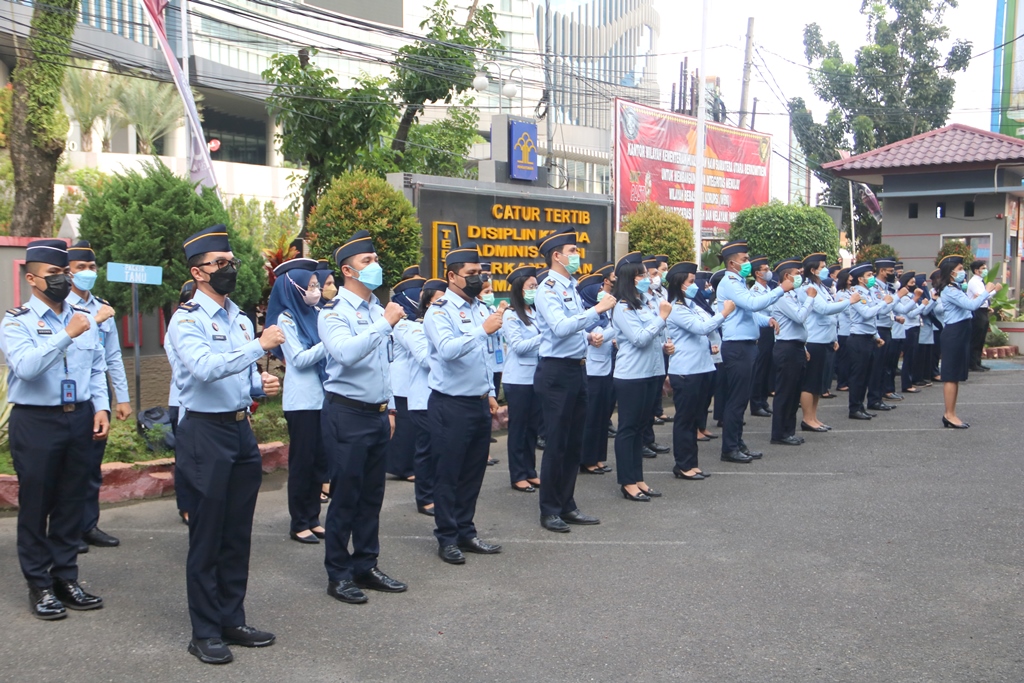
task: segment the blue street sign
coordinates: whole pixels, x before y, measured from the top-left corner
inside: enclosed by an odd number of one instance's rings
[[[537,127],[536,123],[513,120],[509,124],[509,174],[511,179],[530,181],[536,181],[538,177],[538,153],[536,145],[537,135]]]
[[[162,285],[162,267],[118,263],[110,262],[107,266],[107,281],[134,284]]]

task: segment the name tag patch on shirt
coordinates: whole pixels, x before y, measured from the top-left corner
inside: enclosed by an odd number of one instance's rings
[[[213,340],[218,341],[226,341],[227,338],[226,335],[213,335]]]
[[[42,329],[37,329],[37,333],[41,335],[52,335],[52,330],[51,330],[47,328],[40,328]]]
[[[360,325],[368,325],[369,323],[369,321],[363,320],[359,319],[361,320],[357,320],[357,324]]]

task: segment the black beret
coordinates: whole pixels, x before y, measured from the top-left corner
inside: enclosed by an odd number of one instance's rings
[[[657,256],[653,255],[644,255],[642,258],[643,265],[648,268],[657,268],[660,263]]]
[[[444,280],[433,278],[425,281],[422,287],[422,292],[442,291],[446,291],[447,287],[447,282]]]
[[[26,262],[39,262],[62,267],[67,267],[69,262],[66,241],[59,239],[42,239],[29,242],[26,249]]]
[[[697,264],[692,262],[681,262],[673,265],[669,270],[667,274],[670,278],[677,274],[696,274],[697,270]]]
[[[631,264],[642,264],[643,258],[640,252],[629,252],[618,260],[615,267],[616,274],[624,265]]]
[[[718,285],[725,276],[728,271],[725,269],[720,269],[712,274],[709,280],[711,286],[717,288]]]
[[[366,253],[375,253],[372,237],[368,231],[364,230],[359,230],[334,251],[334,260],[340,266],[343,261],[353,256]]]
[[[404,279],[395,285],[393,289],[394,293],[399,293],[409,289],[413,289],[422,287],[426,280],[418,276]]]
[[[895,267],[896,262],[894,259],[886,258],[881,258],[874,261],[874,267],[876,271],[881,268],[890,268]]]
[[[748,252],[748,243],[745,241],[732,241],[727,243],[722,247],[721,256],[724,258],[736,254]]]
[[[293,258],[282,263],[274,269],[274,275],[280,276],[293,270],[298,270],[315,271],[319,266],[318,262],[310,258]]]
[[[448,252],[445,258],[446,267],[466,263],[479,263],[479,252],[475,243],[470,242]]]
[[[406,268],[402,273],[400,277],[402,281],[412,278],[420,276],[420,270],[419,265],[413,265]]]
[[[797,257],[791,257],[781,260],[773,265],[772,270],[775,275],[781,270],[801,267],[801,260]]]
[[[537,268],[530,266],[522,266],[514,270],[506,276],[506,282],[510,284],[515,280],[521,278],[537,277]]]
[[[757,256],[750,259],[752,271],[757,269],[764,265],[768,265],[768,256]]]
[[[611,261],[607,261],[598,268],[593,271],[593,273],[601,275],[607,278],[614,272],[615,263]]]
[[[962,265],[964,262],[964,258],[959,255],[951,254],[944,257],[940,261],[938,265],[941,266],[948,261],[955,267],[957,265]]]
[[[89,241],[85,240],[81,240],[74,245],[68,248],[68,261],[80,261],[95,262],[95,255],[93,250]]]
[[[874,271],[874,266],[870,263],[865,263],[863,264],[859,264],[852,267],[851,268],[849,273],[852,278],[856,279],[868,272]]]
[[[827,261],[827,256],[823,253],[813,253],[804,257],[802,261],[803,267],[807,267],[814,263],[823,262]]]
[[[574,245],[577,243],[577,233],[571,228],[566,228],[549,235],[541,239],[538,243],[538,248],[542,255],[546,257],[549,252],[556,248],[571,244]]]
[[[183,246],[186,260],[198,255],[210,252],[231,252],[226,225],[218,224],[198,232],[186,239]]]
[[[193,298],[196,288],[196,284],[194,280],[187,280],[182,286],[179,293],[179,303],[185,303]]]

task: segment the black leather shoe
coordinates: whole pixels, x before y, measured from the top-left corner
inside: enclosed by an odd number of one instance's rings
[[[119,539],[104,532],[97,527],[93,528],[82,535],[82,539],[90,545],[98,547],[117,547],[120,543]]]
[[[327,590],[327,594],[340,601],[351,604],[362,604],[368,601],[367,597],[355,584],[352,580],[343,580],[338,582],[329,582]]]
[[[805,439],[803,437],[795,436],[792,438],[796,438],[799,443],[801,444],[805,443]]]
[[[30,608],[33,616],[42,620],[57,620],[65,618],[67,614],[65,607],[56,596],[52,588],[38,588],[30,587],[29,592],[29,596]]]
[[[763,458],[763,452],[754,451],[750,450],[746,444],[741,442],[740,451],[742,454],[754,460]]]
[[[438,555],[445,563],[456,565],[460,565],[465,563],[465,557],[464,555],[457,545],[449,545],[447,546],[439,547]]]
[[[489,458],[487,461],[487,466],[492,466],[497,465],[500,461],[500,460],[493,458]]]
[[[985,372],[991,371],[991,367],[980,364],[979,367],[980,371]]]
[[[609,428],[607,432],[608,438],[614,438],[617,434],[617,430],[613,428]]]
[[[656,416],[652,422],[656,425],[664,425],[666,421],[664,417],[662,416]]]
[[[497,554],[502,552],[502,546],[497,544],[491,544],[484,541],[477,537],[458,542],[458,548],[466,552],[481,554]]]
[[[650,502],[651,498],[641,491],[637,494],[632,494],[626,489],[625,485],[620,486],[620,490],[624,498],[631,501],[642,502]]]
[[[733,451],[729,453],[723,453],[721,456],[721,460],[725,462],[729,462],[745,464],[751,463],[753,459],[747,455],[744,454],[739,451]]]
[[[899,401],[905,400],[901,394],[894,392],[888,393],[883,396],[884,400]]]
[[[546,441],[543,437],[538,437],[536,441],[536,448],[542,451],[546,449]]]
[[[435,515],[433,507],[427,507],[418,505],[417,509],[419,513],[428,516],[434,517]]]
[[[781,439],[773,439],[769,442],[774,445],[782,445],[797,446],[801,445],[801,441],[799,441],[796,437],[792,436],[788,436]]]
[[[561,514],[561,518],[566,524],[583,525],[595,525],[600,524],[600,520],[593,516],[584,514],[578,509],[577,509],[570,512]]]
[[[810,432],[814,432],[821,433],[829,431],[825,426],[817,427],[812,427],[805,422],[801,421],[800,426],[801,431]]]
[[[681,479],[698,481],[707,478],[701,473],[696,473],[692,475],[686,475],[683,470],[677,467],[673,467],[673,473],[676,478]]]
[[[520,492],[528,493],[532,493],[536,491],[536,487],[528,483],[525,487],[520,487],[515,484],[511,484],[511,489]]]
[[[611,473],[614,469],[607,465],[603,465],[601,469],[606,473]]]
[[[863,411],[857,411],[849,414],[849,419],[854,420],[871,420],[873,416]]]
[[[642,457],[648,459],[657,457],[657,453],[649,447],[644,446],[642,450]]]
[[[267,647],[274,644],[276,640],[275,635],[271,633],[262,631],[247,625],[233,627],[226,627],[222,629],[222,635],[225,643],[231,645],[237,645],[254,648]]]
[[[53,592],[63,605],[69,609],[83,611],[103,608],[103,599],[85,592],[75,580],[53,578]]]
[[[884,411],[882,412],[888,411],[895,410],[896,406],[889,405],[881,402],[871,404],[867,407],[871,410]]]
[[[671,452],[671,447],[663,445],[656,443],[649,444],[649,448],[658,454],[666,454]]]
[[[568,525],[559,515],[547,515],[545,516],[541,516],[540,521],[542,527],[547,530],[560,533],[567,533],[571,531]]]
[[[210,664],[225,664],[233,661],[233,655],[222,639],[215,638],[213,639],[192,639],[188,647],[188,652],[197,657],[200,661]]]
[[[968,429],[970,425],[968,423],[962,422],[958,424],[952,422],[944,417],[943,416],[942,423],[944,428],[959,429]]]
[[[383,592],[398,593],[407,591],[408,585],[390,577],[381,571],[378,567],[374,567],[368,572],[362,575],[354,577],[354,582],[356,586],[362,589],[368,589]]]
[[[78,542],[77,553],[80,554],[85,554],[89,552],[89,546],[85,541],[81,540]]]
[[[663,495],[662,493],[650,487],[649,486],[647,490],[641,489],[642,493],[643,493],[652,498],[662,497]]]
[[[764,409],[758,408],[759,409],[752,410],[751,413],[752,416],[761,417],[771,417],[772,413],[769,411]]]
[[[832,429],[833,428],[829,425],[824,423],[822,423],[822,425],[826,431],[831,431]]]
[[[297,533],[291,530],[290,535],[291,539],[298,542],[302,544],[319,544],[320,542],[319,538],[314,534],[311,533],[309,536],[301,536]]]
[[[595,466],[592,469],[591,466],[584,465],[580,465],[579,473],[583,474],[604,475],[605,471],[603,468]]]

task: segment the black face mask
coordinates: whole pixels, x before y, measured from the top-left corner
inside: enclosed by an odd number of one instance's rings
[[[70,276],[63,273],[50,275],[43,278],[47,285],[47,289],[42,292],[45,296],[55,303],[59,303],[64,301],[70,293],[71,289],[72,280]]]
[[[886,281],[889,283],[893,283],[896,281],[896,277],[895,273],[891,273],[886,276]]]
[[[235,290],[237,281],[237,269],[233,266],[227,266],[210,274],[210,282],[211,286],[216,293],[223,296],[231,293]]]
[[[475,299],[480,293],[483,287],[483,282],[480,275],[464,276],[465,284],[462,288],[465,295],[471,299]]]

